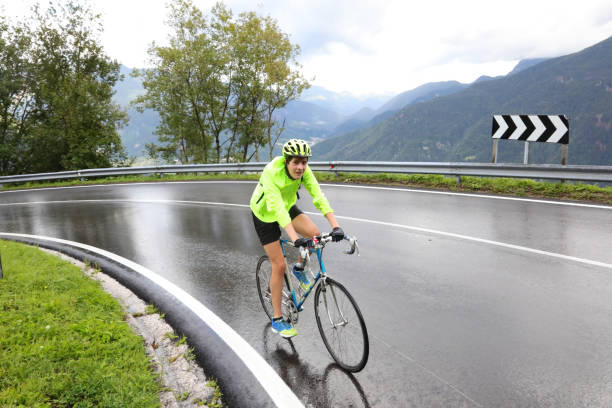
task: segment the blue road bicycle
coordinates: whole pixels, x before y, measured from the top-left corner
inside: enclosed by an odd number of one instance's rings
[[[300,248],[300,254],[304,263],[304,271],[311,276],[311,286],[306,290],[302,289],[297,279],[289,269],[288,262],[284,276],[281,304],[283,318],[295,325],[298,321],[299,313],[303,310],[304,304],[310,293],[314,290],[314,302],[316,322],[323,341],[330,354],[339,366],[348,371],[355,372],[361,371],[367,363],[369,352],[369,343],[367,329],[362,315],[353,297],[343,285],[328,276],[323,261],[323,249],[332,239],[330,234],[323,234],[313,238],[314,246],[309,248]],[[273,311],[269,284],[272,270],[270,261],[267,256],[262,256],[257,263],[256,274],[257,289],[263,308],[269,319],[273,318]],[[349,242],[350,249],[344,252],[348,254],[359,253],[356,239],[345,236],[344,240]],[[293,243],[284,239],[280,239],[283,255],[287,258],[286,247],[294,247]],[[314,274],[310,257],[313,253],[317,255],[318,263],[318,272]]]

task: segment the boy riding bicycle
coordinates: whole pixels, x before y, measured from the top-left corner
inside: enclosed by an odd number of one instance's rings
[[[308,166],[308,160],[311,155],[311,148],[304,140],[292,139],[283,145],[283,155],[275,158],[265,166],[259,181],[252,195],[250,202],[255,229],[272,266],[272,275],[270,279],[270,287],[274,317],[272,321],[272,330],[286,338],[297,336],[297,331],[291,324],[282,318],[281,302],[283,278],[286,266],[280,243],[281,227],[285,230],[296,247],[307,247],[313,245],[312,238],[316,235],[320,235],[320,231],[308,216],[301,211],[296,205],[298,189],[302,183],[313,199],[313,204],[325,217],[332,228],[332,240],[337,241],[343,240],[344,232],[340,227],[326,198],[321,191],[318,183],[312,171]],[[293,266],[293,271],[303,289],[307,290],[311,284],[300,261]]]

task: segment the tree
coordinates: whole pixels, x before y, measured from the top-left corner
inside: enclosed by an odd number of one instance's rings
[[[16,173],[56,171],[100,167],[109,167],[115,164],[125,164],[126,156],[117,129],[126,123],[128,115],[112,102],[113,86],[120,77],[118,63],[105,55],[97,37],[102,30],[98,17],[89,8],[69,2],[55,6],[52,2],[44,13],[37,5],[33,7],[33,16],[26,22],[10,28],[4,21],[1,28],[2,35],[0,95],[1,102],[0,135],[5,143],[0,154],[0,169],[4,174]],[[19,158],[14,160],[1,159],[6,156]]]
[[[302,92],[310,86],[296,69],[291,69],[291,65],[301,67],[296,60],[300,50],[299,46],[291,44],[287,35],[281,32],[275,20],[268,17],[262,21],[261,29],[263,48],[269,52],[264,53],[264,85],[263,101],[265,117],[265,142],[269,149],[269,158],[273,159],[273,149],[284,128],[284,123],[278,124],[273,117],[276,110],[285,106],[288,102],[297,98]]]
[[[107,167],[126,158],[117,129],[126,123],[128,115],[112,102],[113,86],[120,78],[119,63],[106,56],[95,35],[103,30],[99,24],[99,15],[94,15],[89,8],[69,2],[64,6],[60,6],[60,13],[51,5],[44,14],[35,9],[36,28],[31,32],[32,43],[31,58],[34,82],[36,126],[29,135],[31,139],[30,148],[32,156],[38,158],[33,164],[33,171],[65,170],[100,167]],[[98,24],[93,30],[86,24]]]
[[[226,127],[226,120],[229,110],[231,75],[226,48],[231,12],[221,5],[217,5],[213,10],[211,18],[206,17],[188,1],[178,0],[170,4],[169,23],[174,32],[167,47],[157,46],[154,42],[148,51],[154,68],[135,72],[136,76],[142,77],[146,93],[136,99],[134,103],[139,110],[150,108],[160,112],[160,124],[156,130],[161,145],[152,144],[147,146],[150,155],[170,161],[175,160],[185,163],[206,162],[213,156],[218,162],[221,154],[220,134]],[[214,154],[210,153],[214,142]]]
[[[167,47],[152,45],[149,51],[153,68],[136,72],[142,78],[146,93],[135,100],[138,109],[151,108],[160,112],[161,122],[156,131],[161,143],[148,145],[149,155],[167,160],[178,160],[184,163],[218,161],[224,156],[226,161],[234,160],[249,161],[266,144],[273,148],[272,128],[276,139],[283,129],[275,122],[274,111],[299,95],[308,84],[301,76],[295,59],[299,52],[299,47],[291,45],[287,35],[281,32],[275,20],[270,17],[263,18],[253,13],[243,13],[234,19],[233,12],[220,2],[206,16],[188,0],[176,0],[170,4],[169,26],[174,30]]]
[[[25,158],[19,152],[25,150],[25,136],[30,126],[30,116],[33,97],[27,86],[31,81],[29,77],[28,63],[25,57],[26,51],[29,46],[29,38],[23,34],[22,30],[9,26],[4,17],[0,15],[0,173],[5,175],[19,173],[25,167],[23,162]]]

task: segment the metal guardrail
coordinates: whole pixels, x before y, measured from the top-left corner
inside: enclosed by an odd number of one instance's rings
[[[0,185],[4,183],[68,179],[93,177],[131,175],[136,174],[195,173],[222,172],[261,171],[266,163],[229,163],[226,164],[176,165],[153,166],[133,167],[124,167],[67,171],[48,173],[40,173],[0,177]]]
[[[326,163],[333,171],[351,172],[425,174],[435,174],[451,176],[470,176],[493,177],[544,179],[551,179],[571,181],[581,181],[612,182],[612,166],[593,166],[538,164],[499,164],[477,163],[411,162],[332,162]],[[309,165],[315,170],[316,163]],[[327,169],[316,169],[317,170],[331,170]]]
[[[315,171],[374,173],[435,174],[460,177],[467,176],[546,179],[571,181],[612,182],[612,166],[581,166],[575,165],[517,164],[458,163],[424,162],[371,162],[349,161],[332,161],[330,162],[309,162],[310,168]],[[214,173],[233,172],[257,172],[262,170],[266,163],[221,163],[223,164],[174,165],[93,169],[8,176],[0,176],[0,186],[5,183],[67,179],[138,174]]]

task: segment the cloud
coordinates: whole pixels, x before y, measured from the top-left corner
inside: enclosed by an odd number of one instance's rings
[[[307,78],[315,77],[314,84],[339,92],[346,91],[355,94],[401,92],[431,81],[456,80],[469,83],[482,75],[494,76],[507,73],[520,59],[559,56],[575,52],[612,36],[612,3],[608,0],[568,0],[561,2],[550,0],[516,0],[510,3],[498,0],[465,0],[458,2],[443,0],[428,0],[420,3],[401,0],[290,0],[227,0],[226,4],[237,14],[244,11],[252,11],[275,18],[282,30],[290,36],[291,41],[301,47],[300,63]],[[147,48],[151,42],[164,43],[170,31],[163,23],[166,17],[165,0],[89,0],[93,7],[102,13],[105,31],[102,40],[108,54],[131,67],[143,66],[147,59]],[[9,11],[20,7],[26,11],[34,0],[0,0]],[[194,0],[194,4],[204,11],[210,10],[217,0]]]
[[[612,32],[612,3],[607,1],[574,2],[566,7],[554,1],[516,1],[511,4],[492,1],[474,1],[450,2],[433,0],[425,2],[383,2],[385,8],[378,26],[380,30],[363,37],[361,41],[376,52],[365,54],[345,43],[345,47],[328,48],[304,62],[304,68],[323,73],[316,75],[320,84],[335,90],[356,89],[367,92],[390,90],[403,91],[417,86],[425,82],[455,79],[464,82],[471,82],[483,74],[494,76],[507,73],[522,58],[553,57],[578,51],[608,37]]]
[[[256,11],[264,15],[270,15],[278,21],[281,29],[290,35],[292,40],[301,46],[303,55],[308,58],[321,52],[331,43],[341,42],[361,53],[368,53],[374,51],[372,44],[365,40],[381,29],[379,24],[385,9],[381,6],[379,1],[365,0],[356,1],[352,0],[320,1],[295,0],[289,1],[267,0],[257,2]],[[229,6],[236,10],[253,10],[253,1],[227,1]]]

